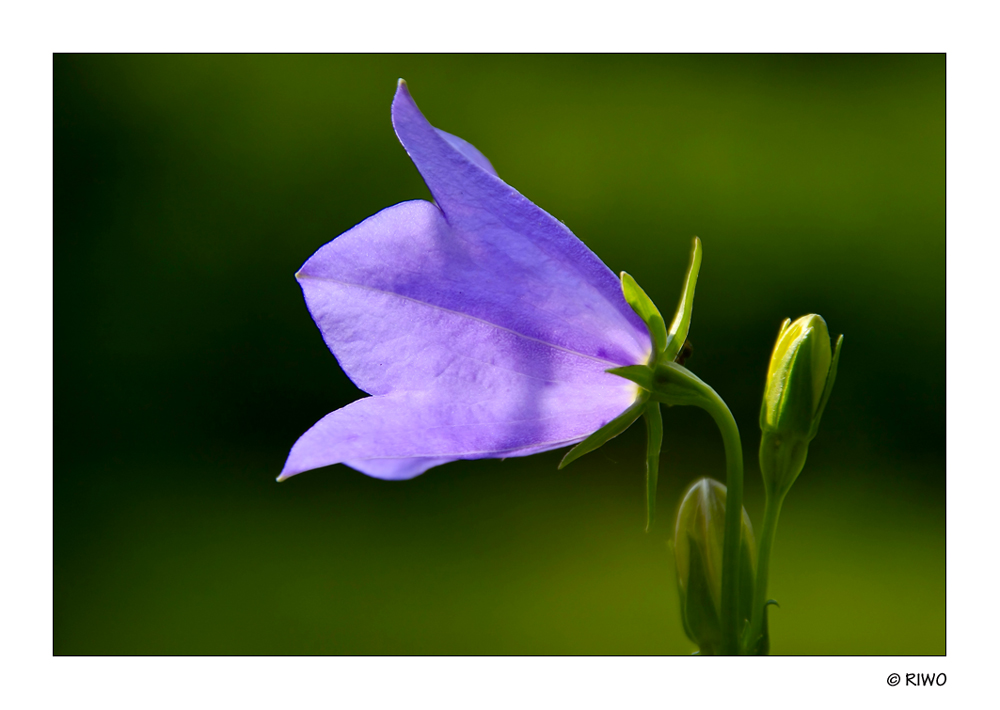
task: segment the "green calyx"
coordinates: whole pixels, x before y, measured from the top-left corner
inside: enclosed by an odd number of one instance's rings
[[[660,362],[675,360],[688,336],[692,314],[694,295],[702,258],[702,246],[700,240],[694,237],[685,279],[675,315],[668,329],[662,316],[656,306],[634,279],[627,272],[621,272],[622,291],[626,301],[647,326],[653,346],[649,363],[651,368]]]
[[[650,400],[672,406],[682,405],[707,406],[711,400],[711,388],[685,367],[672,362],[660,362],[655,367],[639,366],[632,366],[610,369],[606,371],[635,382]]]
[[[647,325],[653,345],[653,350],[648,364],[613,368],[606,371],[637,383],[641,392],[651,400],[672,406],[677,405],[690,405],[703,406],[711,397],[711,388],[684,367],[676,362],[689,333],[693,307],[693,301],[702,259],[702,246],[700,240],[694,237],[686,274],[679,301],[669,329],[665,327],[663,319],[656,307],[631,276],[622,271],[623,292],[627,301]]]
[[[571,449],[558,465],[560,469],[601,446],[624,431],[641,416],[645,419],[647,428],[647,532],[651,526],[655,510],[655,497],[662,440],[662,421],[659,404],[698,404],[705,394],[696,394],[688,384],[691,378],[703,387],[708,387],[691,373],[674,362],[686,341],[690,325],[695,289],[702,258],[702,247],[699,238],[694,238],[686,275],[679,302],[669,329],[657,307],[635,280],[625,272],[621,273],[622,292],[626,301],[645,324],[649,333],[652,347],[648,364],[610,369],[606,371],[636,382],[639,386],[639,393],[634,403],[626,411]]]

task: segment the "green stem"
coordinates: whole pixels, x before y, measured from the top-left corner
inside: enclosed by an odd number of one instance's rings
[[[722,578],[721,611],[722,654],[735,655],[740,652],[739,583],[739,554],[741,545],[743,484],[743,453],[738,427],[727,405],[712,388],[684,367],[673,362],[659,362],[653,367],[635,365],[610,369],[606,371],[634,382],[654,401],[672,405],[696,405],[706,410],[718,426],[723,439],[727,465],[727,485]]]
[[[721,601],[722,654],[733,655],[739,654],[739,558],[743,501],[743,458],[741,441],[738,427],[727,405],[712,388],[705,385],[707,400],[701,405],[712,417],[719,429],[723,439],[727,465],[727,482]]]
[[[751,618],[750,634],[747,641],[749,647],[743,650],[748,653],[754,653],[763,630],[770,557],[779,515],[785,495],[768,490],[766,497],[763,527],[759,543],[759,550]]]

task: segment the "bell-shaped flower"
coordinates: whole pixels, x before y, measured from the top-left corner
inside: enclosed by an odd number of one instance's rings
[[[351,381],[369,395],[323,417],[295,443],[278,480],[338,462],[380,479],[405,479],[452,460],[523,456],[575,444],[626,414],[629,424],[641,414],[639,386],[606,370],[649,363],[654,351],[648,328],[624,297],[620,280],[568,228],[501,180],[484,154],[462,139],[434,128],[423,116],[401,80],[392,105],[392,122],[397,136],[429,188],[435,202],[413,200],[384,209],[321,248],[296,273],[309,310],[326,343]]]

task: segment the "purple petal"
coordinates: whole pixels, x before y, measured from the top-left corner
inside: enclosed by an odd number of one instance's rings
[[[469,257],[468,242],[456,237],[435,206],[419,200],[389,207],[318,251],[297,274],[312,316],[344,371],[361,389],[375,395],[401,390],[488,388],[511,372],[545,380],[591,384],[619,380],[604,372],[607,368],[644,361],[642,350],[631,354],[601,341],[602,325],[591,313],[581,313],[576,322],[560,315],[562,295],[539,281],[518,282],[509,275],[479,265]],[[538,298],[531,300],[524,291],[532,291]]]
[[[386,458],[384,459],[364,459],[345,461],[341,462],[372,477],[387,480],[405,480],[416,477],[430,468],[456,460],[452,458]],[[293,473],[288,473],[286,477],[293,475]],[[284,477],[278,479],[284,480]]]
[[[625,380],[590,387],[511,376],[506,391],[447,393],[438,392],[403,392],[361,399],[324,417],[296,442],[278,480],[282,480],[303,471],[341,462],[378,478],[399,479],[414,477],[432,466],[458,459],[501,458],[531,454],[576,443],[612,419],[634,401],[637,388]]]
[[[495,176],[498,174],[488,159],[477,149],[471,144],[459,137],[448,133],[440,129],[435,129],[439,135],[443,137],[450,145],[464,155],[467,159]]]
[[[622,297],[620,281],[603,262],[562,224],[494,175],[486,171],[450,143],[421,115],[404,82],[400,82],[392,107],[393,125],[399,138],[426,183],[456,237],[467,242],[466,251],[476,264],[512,283],[522,302],[541,298],[547,311],[570,322],[586,321],[591,327],[592,338],[556,339],[557,344],[595,356],[602,350],[613,360],[626,359],[633,365],[644,360],[651,348],[647,329]],[[544,339],[544,334],[530,333]]]

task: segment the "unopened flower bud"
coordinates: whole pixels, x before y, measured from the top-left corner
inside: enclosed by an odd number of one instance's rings
[[[760,417],[762,436],[760,455],[762,473],[766,484],[775,491],[787,491],[804,466],[810,442],[817,434],[821,417],[834,383],[843,336],[839,337],[833,352],[827,327],[822,317],[812,314],[800,318],[793,323],[786,319],[782,326],[770,362]]]
[[[726,486],[709,478],[701,478],[688,488],[679,507],[675,529],[674,548],[682,619],[686,635],[699,646],[702,655],[718,654],[722,644],[721,615],[723,548],[725,520]],[[739,569],[739,592],[740,628],[750,617],[754,583],[755,545],[750,518],[743,509]]]

